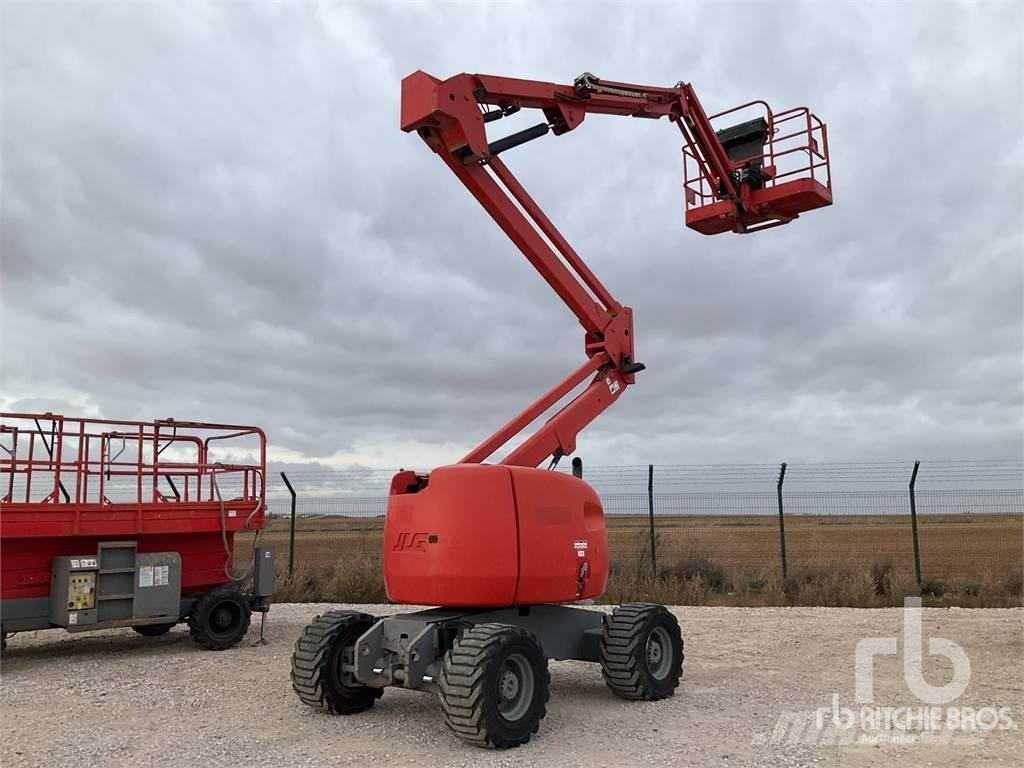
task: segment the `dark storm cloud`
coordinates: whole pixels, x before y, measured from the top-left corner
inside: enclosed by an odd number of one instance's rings
[[[399,79],[418,67],[442,77],[466,70],[566,81],[585,69],[612,78],[664,84],[691,80],[711,111],[759,97],[781,107],[807,103],[828,121],[837,205],[784,228],[751,237],[704,238],[682,228],[679,139],[671,125],[591,116],[579,130],[509,154],[509,164],[617,297],[635,307],[639,357],[650,366],[633,391],[583,436],[579,449],[594,463],[837,459],[1022,454],[1022,173],[1021,11],[1017,3],[977,4],[595,4],[479,5],[234,3],[218,5],[6,3],[2,23],[2,406],[139,418],[174,417],[262,424],[282,455],[387,466],[452,460],[582,360],[581,335],[572,318],[449,172],[416,138],[398,131]]]

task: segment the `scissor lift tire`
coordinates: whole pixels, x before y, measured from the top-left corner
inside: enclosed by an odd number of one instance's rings
[[[249,629],[251,614],[251,607],[246,597],[233,585],[223,584],[205,593],[197,600],[188,617],[188,625],[192,639],[199,645],[208,650],[224,650],[235,646],[245,635]]]
[[[144,637],[157,637],[167,634],[176,624],[172,623],[141,625],[136,625],[132,627],[135,632]]]

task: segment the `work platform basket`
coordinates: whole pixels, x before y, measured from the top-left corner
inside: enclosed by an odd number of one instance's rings
[[[739,200],[730,199],[707,173],[708,165],[699,154],[699,149],[691,143],[683,147],[686,226],[708,235],[730,231],[748,233],[788,223],[802,213],[832,204],[831,177],[826,125],[806,107],[798,107],[774,114],[767,102],[756,100],[710,116],[712,124],[734,167],[731,180],[739,191]],[[740,117],[749,118],[738,124],[734,122]]]

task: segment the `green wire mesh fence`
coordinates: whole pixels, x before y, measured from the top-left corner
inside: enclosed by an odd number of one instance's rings
[[[638,569],[654,575],[675,573],[683,577],[697,568],[705,580],[758,581],[801,578],[824,571],[879,574],[915,580],[925,591],[941,579],[975,583],[1019,581],[1024,564],[1024,460],[922,461],[912,485],[915,461],[812,464],[760,464],[607,466],[586,468],[584,478],[596,488],[603,501],[613,570]],[[394,470],[291,467],[271,473],[268,497],[270,518],[259,543],[272,548],[282,569],[326,569],[345,559],[380,560],[387,487]]]

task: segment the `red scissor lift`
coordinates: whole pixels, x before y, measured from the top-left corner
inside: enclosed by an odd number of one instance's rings
[[[234,533],[263,528],[265,517],[266,436],[258,427],[161,420],[147,422],[65,417],[49,413],[0,413],[0,618],[5,645],[9,633],[58,627],[74,632],[129,626],[144,636],[159,636],[186,619],[193,638],[203,647],[218,650],[235,645],[248,630],[252,611],[268,611],[273,578],[271,551],[254,548],[253,564],[236,575],[234,567]],[[243,594],[242,582],[253,585]]]

